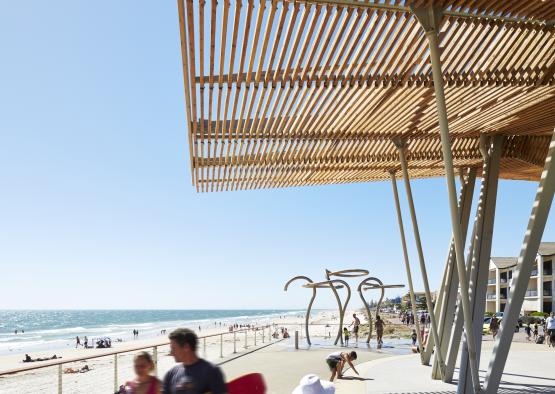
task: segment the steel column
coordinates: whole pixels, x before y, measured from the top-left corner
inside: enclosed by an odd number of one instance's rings
[[[418,320],[416,314],[416,300],[415,298],[409,259],[406,243],[404,228],[399,200],[397,185],[394,171],[391,171],[390,173],[396,209],[401,241],[405,265],[409,287],[409,293],[411,301],[412,311],[414,316],[418,340],[418,347],[422,359],[423,350],[422,339]]]
[[[408,165],[406,160],[404,143],[398,141],[394,142],[398,149],[399,156],[406,192],[413,229],[414,236],[416,245],[425,293],[427,307],[430,318],[432,336],[436,344],[440,343],[439,338],[433,304],[432,301],[427,272],[418,225],[408,171]],[[437,352],[436,354],[443,376],[444,364],[441,352]],[[423,356],[423,363],[426,364],[425,358]]]
[[[452,380],[456,362],[458,357],[458,353],[461,343],[461,339],[463,331],[463,322],[464,318],[460,298],[457,298],[456,312],[447,355],[445,374],[442,381],[451,382]],[[474,252],[474,242],[470,242],[469,249],[466,259],[466,270],[467,276],[470,276],[471,270],[471,264]],[[475,220],[471,237],[472,241],[475,239],[477,230],[477,223]],[[457,281],[454,285],[456,288],[456,298],[458,295],[458,286],[459,282]],[[458,270],[455,274],[458,280]]]
[[[440,337],[440,342],[439,347],[444,360],[446,360],[449,341],[450,341],[453,322],[453,316],[455,312],[458,290],[458,276],[455,264],[455,258],[454,241],[452,237],[446,263],[446,277],[442,287],[443,297],[439,299],[437,307],[439,312],[438,328]],[[460,221],[464,239],[466,239],[470,217],[476,178],[477,168],[470,168],[465,179],[460,181],[462,182],[459,201],[460,211]],[[434,359],[432,374],[432,378],[437,379],[441,379],[441,375],[438,362]],[[427,346],[424,355],[431,356],[432,346]]]
[[[503,135],[493,136],[490,152],[483,152],[484,158],[484,164],[482,174],[482,184],[480,197],[481,203],[477,212],[477,232],[472,242],[475,242],[472,267],[470,277],[470,298],[476,343],[477,361],[479,365],[482,339],[483,319],[485,308],[488,276],[489,270],[497,195],[499,171],[499,167],[503,144]],[[469,364],[466,343],[464,341],[461,356],[460,369],[458,387],[458,393],[463,394],[470,391],[472,381],[468,373]]]
[[[441,12],[431,7],[414,9],[414,13],[424,28],[429,44],[430,54],[440,133],[450,209],[450,213],[455,247],[455,252],[460,285],[461,301],[464,317],[465,328],[467,339],[474,393],[481,391],[477,365],[475,339],[472,329],[471,313],[469,301],[467,277],[464,258],[464,247],[459,220],[457,197],[454,174],[453,162],[444,89],[444,84],[441,63],[438,35],[439,23],[442,16]]]
[[[555,163],[554,159],[555,147],[555,132],[554,132],[537,191],[521,250],[513,276],[512,284],[503,318],[503,322],[495,344],[484,384],[486,394],[492,394],[497,392],[514,333],[514,328],[517,322],[524,298],[532,268],[541,240],[552,202],[555,190]]]

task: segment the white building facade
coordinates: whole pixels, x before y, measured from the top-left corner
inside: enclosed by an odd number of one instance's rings
[[[555,258],[555,242],[543,242],[540,245],[534,266],[532,270],[521,312],[524,314],[536,311],[547,313],[555,311],[555,299],[554,295],[555,285],[555,277],[553,273]],[[503,312],[506,305],[517,260],[517,257],[492,257],[490,261],[487,293],[486,298],[486,312]]]

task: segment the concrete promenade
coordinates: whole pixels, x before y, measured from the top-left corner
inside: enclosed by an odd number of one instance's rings
[[[408,353],[405,347],[403,355],[399,355],[399,349],[389,349],[377,350],[373,348],[367,349],[365,345],[359,344],[359,348],[340,348],[327,345],[298,350],[292,349],[292,340],[287,343],[279,343],[231,361],[222,365],[227,378],[231,379],[250,372],[259,372],[263,374],[267,383],[269,393],[290,393],[304,375],[314,373],[326,380],[331,376],[324,360],[330,352],[340,350],[356,350],[359,356],[355,365],[361,376],[355,375],[351,370],[347,371],[343,379],[336,380],[336,393],[341,394],[385,393],[444,394],[456,393],[456,381],[458,372],[456,370],[453,385],[431,379],[431,367],[421,365],[418,355]],[[533,343],[517,341],[512,345],[499,393],[513,394],[522,393],[555,393],[555,349]],[[480,366],[480,375],[483,381],[493,346],[490,336],[484,342]]]

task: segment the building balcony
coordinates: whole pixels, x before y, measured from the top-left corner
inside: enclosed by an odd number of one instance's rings
[[[487,300],[495,300],[497,298],[496,295],[497,294],[487,294],[486,297]]]
[[[525,294],[525,297],[537,297],[538,293],[537,290],[527,290]]]
[[[488,285],[495,285],[496,283],[496,279],[494,278],[492,279],[488,279]]]
[[[553,294],[552,290],[550,289],[544,289],[543,292],[543,296],[552,296]]]
[[[532,277],[537,276],[538,276],[538,271],[537,269],[533,269],[531,272],[530,276]]]

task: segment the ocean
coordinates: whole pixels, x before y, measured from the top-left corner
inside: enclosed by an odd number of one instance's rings
[[[133,338],[133,330],[138,330],[140,339],[152,338],[159,335],[161,330],[170,330],[177,327],[206,328],[215,328],[221,326],[223,331],[232,323],[243,324],[255,320],[260,324],[267,324],[279,316],[301,314],[305,312],[298,310],[0,310],[0,355],[37,351],[60,349],[75,345],[75,336],[92,338],[106,336],[114,340],[121,339],[125,341]]]

